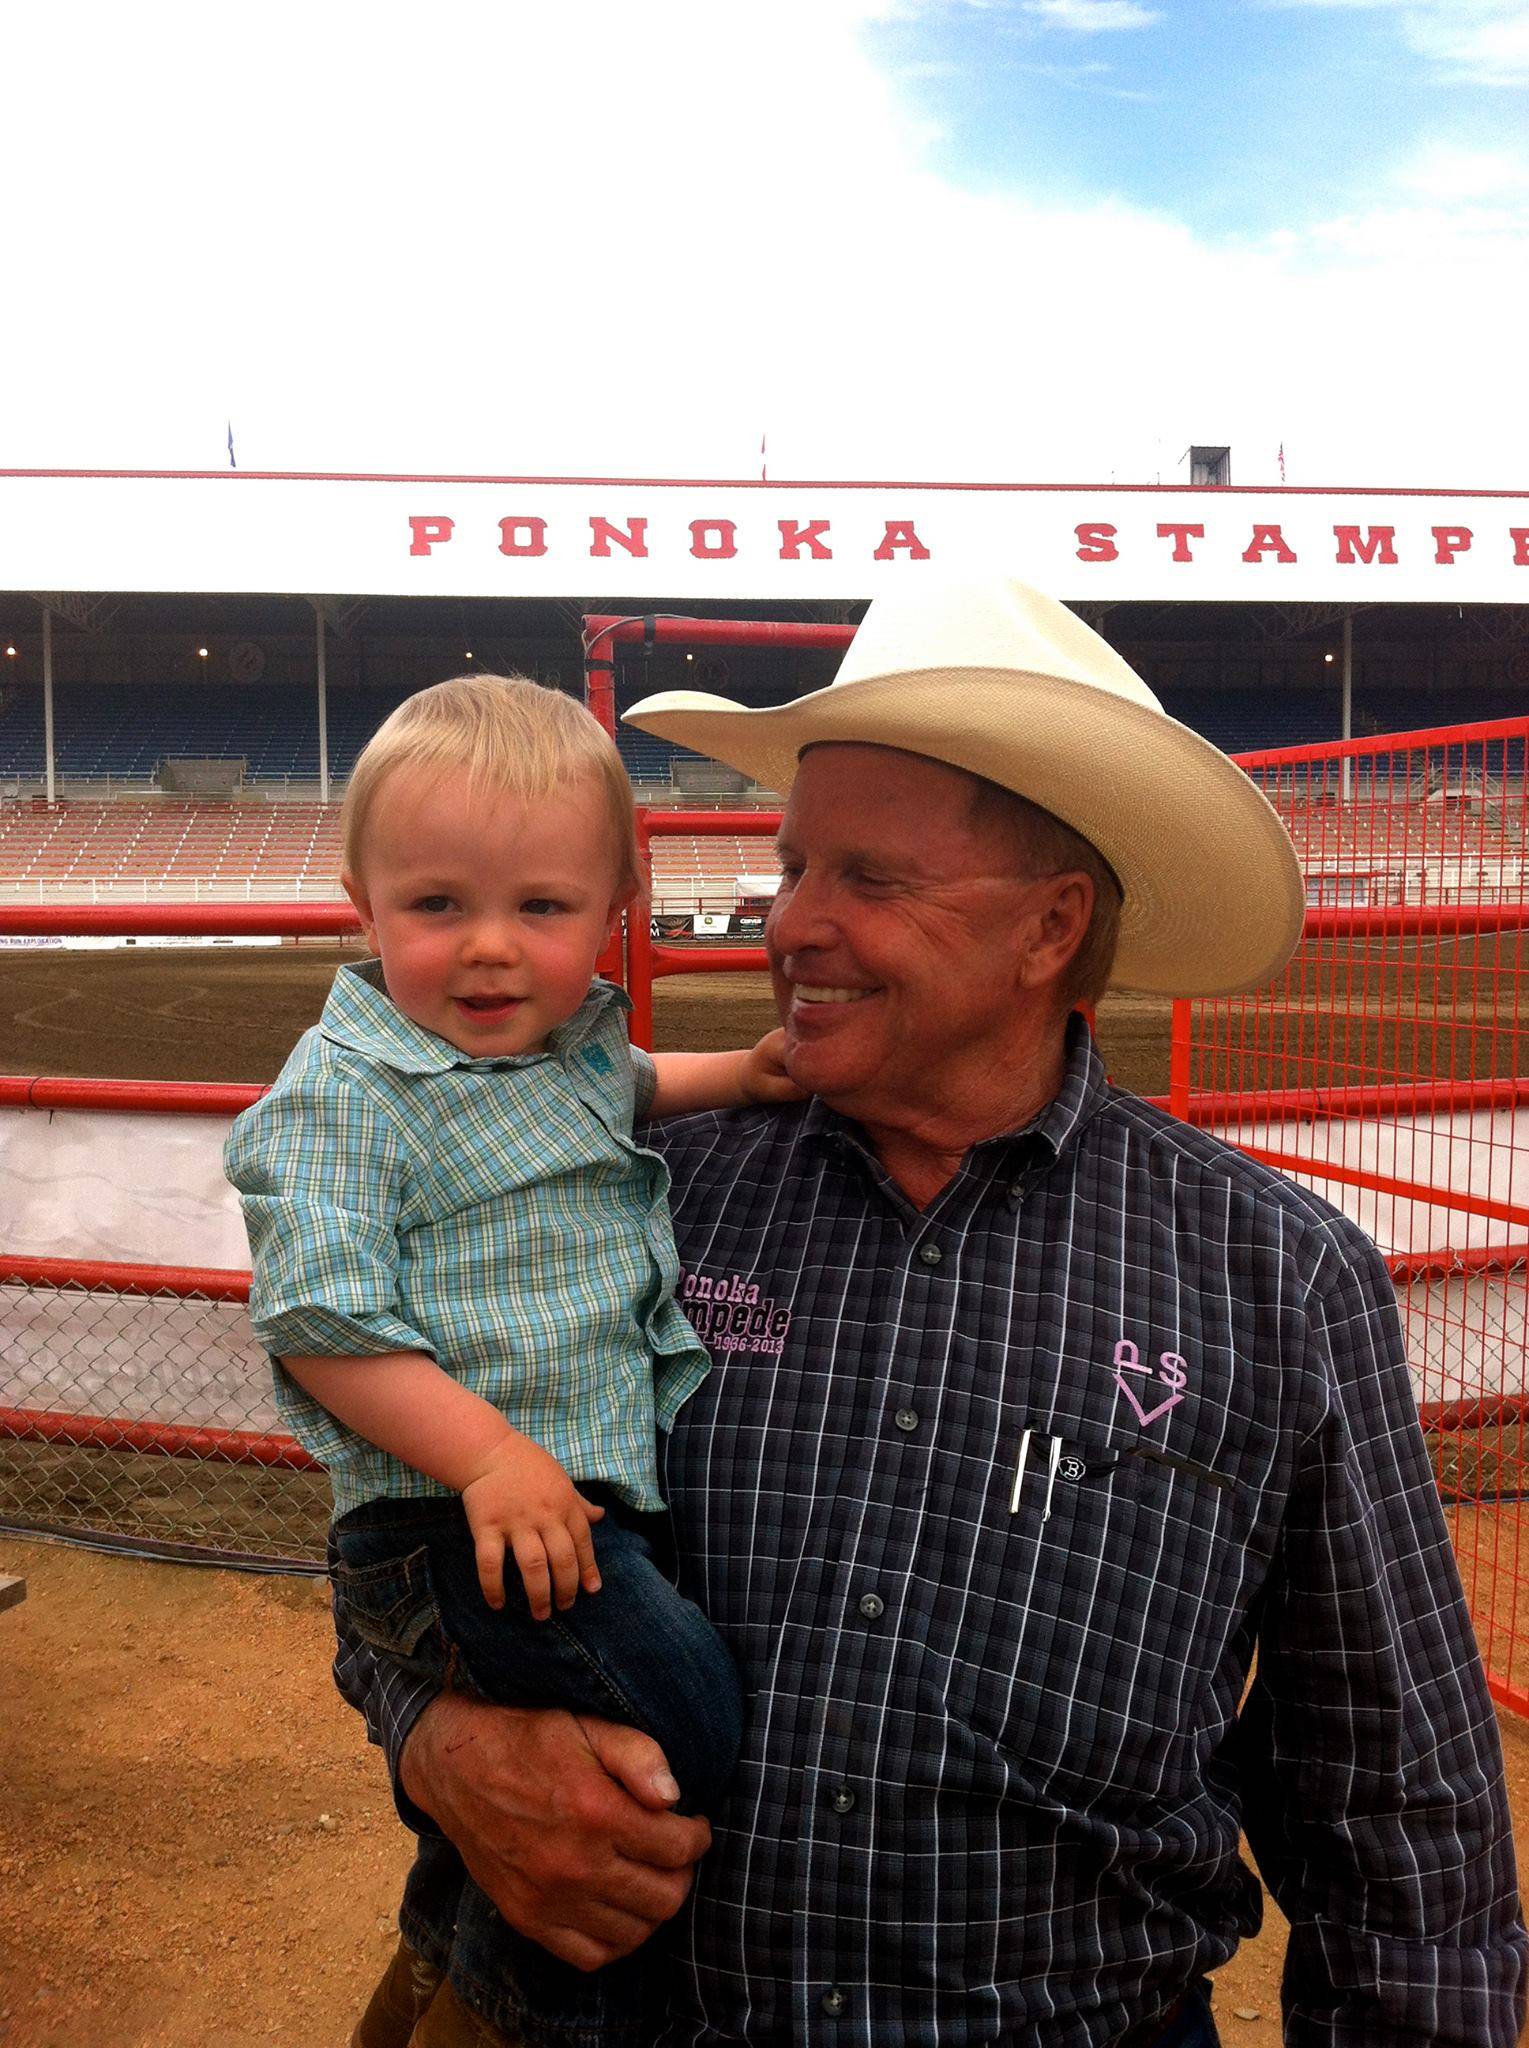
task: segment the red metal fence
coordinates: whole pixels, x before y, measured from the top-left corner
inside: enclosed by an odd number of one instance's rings
[[[1379,1242],[1395,1278],[1425,1422],[1496,1697],[1529,1713],[1529,1547],[1523,1431],[1529,1383],[1529,1081],[1520,1037],[1529,895],[1529,719],[1252,756],[1243,763],[1284,815],[1301,854],[1312,904],[1303,945],[1279,985],[1230,1001],[1173,1006],[1170,1106],[1298,1176],[1354,1214]],[[262,1377],[238,1297],[241,1275],[60,1267],[11,1259],[0,1264],[5,1356],[25,1369],[26,1398],[0,1393],[0,1524],[73,1528],[165,1550],[311,1561],[320,1554],[323,1480],[275,1438],[256,1391]],[[145,911],[0,911],[0,931],[348,931],[347,909],[266,905]],[[0,1108],[131,1109],[227,1117],[255,1092],[232,1087],[20,1079],[0,1080]],[[764,965],[759,948],[666,946],[639,919],[627,935],[635,1036],[651,1043],[654,978]],[[643,840],[774,832],[774,813],[649,813]],[[227,1360],[248,1361],[249,1405],[229,1407]],[[154,1398],[130,1408],[125,1390],[158,1376]]]
[[[1301,857],[1310,904],[1303,943],[1281,981],[1244,998],[1175,1006],[1169,1106],[1296,1177],[1354,1216],[1381,1246],[1395,1282],[1425,1426],[1495,1695],[1529,1713],[1529,1522],[1523,1437],[1529,1336],[1529,1078],[1524,1057],[1529,916],[1529,804],[1525,776],[1529,718],[1260,753],[1241,762],[1284,817]]]

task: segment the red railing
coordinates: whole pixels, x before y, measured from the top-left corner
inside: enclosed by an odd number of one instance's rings
[[[1396,1283],[1420,1400],[1496,1697],[1529,1713],[1529,1634],[1517,1622],[1529,1605],[1529,1479],[1522,1445],[1529,1399],[1529,1093],[1521,1040],[1529,926],[1529,719],[1252,756],[1244,763],[1283,814],[1300,851],[1313,901],[1302,946],[1279,985],[1236,999],[1174,1006],[1168,1103],[1348,1207],[1378,1240]],[[54,1451],[132,1447],[250,1468],[293,1463],[297,1449],[265,1428],[62,1412],[56,1403],[0,1410],[0,1433]],[[356,928],[348,906],[246,905],[0,910],[0,931],[345,935]],[[251,1086],[0,1078],[0,1106],[230,1116],[260,1091]],[[762,969],[760,947],[665,944],[639,916],[627,931],[625,965],[637,1040],[652,1043],[654,981],[668,975]],[[170,1269],[32,1269],[13,1259],[0,1272],[0,1285],[98,1300],[97,1290],[153,1282],[155,1302],[212,1302],[237,1315],[237,1297],[198,1287],[176,1295]],[[776,831],[775,812],[651,812],[639,819],[644,852],[672,835],[700,841]],[[653,634],[736,645],[739,622],[707,621],[708,634],[660,619]],[[603,642],[643,636],[643,622],[597,622]],[[811,627],[809,644],[843,644],[849,629]]]
[[[634,1042],[650,1050],[653,1044],[653,982],[663,976],[718,972],[763,971],[767,964],[762,946],[674,945],[654,940],[648,919],[640,913],[628,919],[626,938],[626,986],[632,1002],[631,1031]],[[706,812],[638,810],[638,843],[644,865],[650,864],[652,840],[665,837],[734,838],[752,835],[773,840],[780,823],[779,811]]]
[[[1495,1697],[1529,1714],[1529,1537],[1524,1431],[1529,1407],[1529,1090],[1523,1039],[1529,971],[1529,718],[1261,752],[1241,759],[1292,831],[1312,900],[1301,948],[1278,983],[1239,998],[1173,1007],[1169,1105],[1344,1206],[1378,1240],[1395,1282],[1419,1399]]]

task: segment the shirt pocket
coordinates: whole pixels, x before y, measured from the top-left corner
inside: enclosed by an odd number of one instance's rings
[[[939,1637],[949,1657],[944,1676],[945,1712],[980,1739],[997,1746],[1038,1791],[1108,1803],[1111,1790],[1187,1797],[1200,1782],[1206,1720],[1235,1711],[1238,1688],[1227,1649],[1247,1620],[1250,1502],[1242,1489],[1205,1467],[1071,1445],[1054,1479],[1044,1456],[1026,1477],[1017,1511],[1010,1513],[1007,1487],[989,1496],[976,1531],[971,1579]],[[1077,1479],[1065,1476],[1069,1462],[1084,1467]]]

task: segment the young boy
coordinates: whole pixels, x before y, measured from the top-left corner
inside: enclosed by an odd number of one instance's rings
[[[304,1035],[270,1092],[234,1123],[225,1165],[242,1198],[253,1258],[252,1324],[276,1362],[278,1410],[300,1442],[328,1467],[335,1494],[336,1607],[379,1650],[508,1705],[561,1705],[640,1725],[661,1744],[687,1807],[712,1808],[736,1761],[742,1708],[732,1662],[708,1623],[657,1569],[640,1518],[660,1511],[655,1440],[710,1365],[673,1295],[677,1274],[662,1162],[632,1140],[632,1117],[792,1096],[773,1034],[749,1052],[648,1057],[627,1044],[624,995],[593,975],[616,918],[642,887],[629,785],[612,741],[574,700],[523,679],[479,675],[441,684],[404,702],[357,760],[342,812],[343,881],[377,959],[340,970],[319,1025]],[[640,1956],[589,1978],[526,1943],[516,1972],[526,2009],[489,2017],[545,2040],[645,2038],[654,1968]],[[505,1589],[507,1551],[520,1580]]]

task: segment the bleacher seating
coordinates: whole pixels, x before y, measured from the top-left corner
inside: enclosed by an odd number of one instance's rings
[[[671,779],[672,764],[676,758],[699,758],[668,741],[624,725],[617,725],[617,746],[624,766],[633,782],[668,784]]]
[[[0,806],[0,884],[11,894],[103,889],[109,894],[158,894],[170,901],[199,894],[275,896],[339,893],[338,805],[297,802],[274,804],[206,804],[176,799],[141,803],[71,802],[50,807],[22,802]]]
[[[55,692],[55,756],[58,775],[64,779],[146,777],[166,755],[244,758],[248,778],[317,778],[320,769],[315,691],[293,685],[110,687],[59,686]],[[330,770],[338,778],[346,775],[369,736],[408,691],[404,689],[353,688],[328,692],[327,717]],[[45,769],[43,709],[41,691],[22,690],[0,711],[0,776],[38,777]]]
[[[654,907],[679,909],[701,903],[706,908],[730,908],[734,900],[736,878],[741,875],[775,874],[778,870],[772,838],[766,834],[739,834],[735,837],[699,837],[656,835],[650,844]]]
[[[243,758],[248,779],[316,779],[320,770],[315,692],[309,686],[209,684],[121,686],[58,685],[55,692],[55,764],[60,779],[147,779],[166,755]],[[1164,708],[1230,754],[1337,738],[1341,721],[1339,692],[1335,687],[1294,692],[1165,688]],[[1523,706],[1508,689],[1452,689],[1444,699],[1431,692],[1357,690],[1353,729],[1360,736],[1515,715]],[[331,776],[343,781],[365,741],[408,691],[403,686],[331,688],[326,702]],[[35,779],[46,770],[41,690],[19,688],[0,709],[0,777]],[[621,724],[617,747],[634,781],[668,784],[674,761],[700,758],[683,748]]]
[[[294,799],[210,801],[158,796],[119,802],[71,801],[51,807],[26,799],[0,804],[0,894],[11,900],[53,896],[142,898],[338,896],[338,806]],[[56,695],[56,743],[59,780],[76,783],[91,776],[147,779],[165,755],[233,756],[247,761],[247,776],[317,781],[316,710],[311,690],[279,686],[207,685],[152,689],[61,687]],[[1243,753],[1335,738],[1340,724],[1337,687],[1280,695],[1230,689],[1165,691],[1165,708],[1228,752]],[[654,904],[667,909],[729,907],[738,875],[774,872],[769,839],[741,832],[724,838],[653,838]],[[1357,735],[1490,719],[1522,711],[1508,691],[1355,693]],[[1369,830],[1357,805],[1335,820],[1295,773],[1270,794],[1288,811],[1298,846],[1319,865],[1362,863],[1370,856]],[[329,693],[330,770],[342,782],[361,746],[404,693],[403,689],[345,688]],[[41,696],[20,690],[0,711],[0,776],[34,779],[43,768]],[[649,787],[670,785],[674,761],[698,759],[683,748],[623,726],[617,741],[631,776]],[[1476,773],[1523,783],[1526,747],[1517,739],[1474,750]],[[1383,755],[1355,763],[1356,797],[1388,776]],[[1419,843],[1429,852],[1449,831],[1443,816],[1425,822]],[[1451,756],[1439,756],[1437,776],[1449,774]]]
[[[176,798],[135,802],[80,801],[53,805],[23,801],[0,804],[0,894],[13,900],[50,896],[185,899],[245,896],[269,899],[339,896],[339,805],[300,801],[200,803]],[[680,907],[730,907],[738,874],[775,872],[771,838],[741,833],[720,838],[654,837],[652,853],[655,901]]]
[[[55,766],[61,780],[148,778],[165,756],[205,756],[244,759],[247,779],[316,779],[320,770],[315,693],[307,687],[211,685],[126,688],[58,687],[55,692]],[[403,689],[348,688],[327,693],[329,772],[343,780],[365,742],[408,691]],[[0,776],[34,778],[45,773],[44,721],[41,692],[20,690],[0,713]],[[622,725],[617,745],[633,781],[668,784],[673,760],[701,758],[672,743]]]
[[[1337,692],[1317,691],[1280,695],[1265,692],[1165,689],[1160,696],[1166,711],[1229,755],[1338,738],[1341,730],[1341,702]]]

